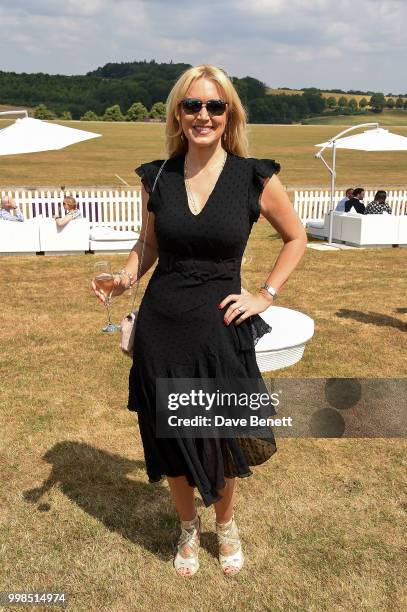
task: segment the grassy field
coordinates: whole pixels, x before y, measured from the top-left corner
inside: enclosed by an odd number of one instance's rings
[[[251,478],[239,480],[236,513],[248,562],[240,575],[229,580],[222,577],[217,561],[212,509],[199,505],[204,525],[200,557],[201,569],[191,582],[176,577],[172,566],[173,548],[178,536],[178,524],[166,483],[148,484],[135,414],[126,410],[129,361],[118,352],[118,337],[100,334],[106,315],[88,289],[95,256],[2,257],[2,286],[1,339],[2,369],[0,473],[0,533],[1,551],[0,590],[51,588],[68,591],[72,600],[69,609],[89,612],[158,609],[164,611],[248,610],[338,612],[406,609],[405,525],[407,508],[405,481],[407,443],[402,439],[279,439],[277,456],[255,470]],[[309,250],[282,292],[278,304],[307,312],[316,322],[315,334],[299,364],[277,374],[286,377],[406,377],[406,278],[405,249],[324,252]],[[244,272],[247,288],[253,290],[268,275],[282,242],[265,220],[256,225],[251,240],[252,263]],[[124,314],[128,302],[120,297],[113,310],[116,320]],[[111,254],[113,268],[121,268],[126,258]]]
[[[26,109],[24,110],[32,111],[33,109],[23,106],[25,107],[10,105],[6,105],[0,104],[0,112],[4,111],[17,110]]]
[[[313,125],[317,126],[322,125],[336,125],[340,126],[345,125],[356,125],[361,123],[374,122],[387,127],[395,126],[395,130],[400,126],[404,127],[407,126],[407,110],[384,110],[381,114],[369,113],[365,115],[347,116],[321,116],[305,120],[308,125]]]
[[[0,157],[0,187],[21,187],[34,189],[43,186],[51,187],[68,186],[106,186],[119,188],[122,184],[114,175],[119,175],[131,185],[140,185],[133,169],[140,163],[152,159],[165,157],[163,146],[164,124],[109,123],[99,122],[68,122],[64,124],[102,134],[101,138],[78,144],[63,150],[24,155]],[[288,189],[299,187],[330,188],[329,175],[322,163],[313,156],[318,149],[313,145],[325,141],[337,133],[339,126],[301,126],[249,125],[251,156],[277,159],[282,165],[281,179]],[[368,153],[355,151],[341,151],[337,158],[337,184],[340,189],[351,185],[361,184],[368,188],[387,188],[399,186],[405,187],[407,157],[405,152]],[[398,134],[407,135],[407,126],[395,129]],[[381,120],[376,115],[374,121]]]
[[[334,97],[338,99],[341,97],[344,97],[348,100],[353,98],[359,101],[364,98],[369,101],[371,96],[368,94],[355,94],[339,93],[325,92],[321,92],[323,97],[327,98],[330,97]],[[267,95],[280,95],[284,94],[289,95],[299,95],[303,93],[303,90],[286,90],[278,88],[267,88]],[[398,96],[385,96],[385,100],[392,98],[396,101]],[[400,96],[403,100],[406,96]]]

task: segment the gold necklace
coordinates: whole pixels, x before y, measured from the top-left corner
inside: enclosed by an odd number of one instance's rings
[[[191,204],[195,215],[199,214],[203,209],[207,203],[206,201],[205,205],[198,211],[189,183],[190,177],[187,178],[187,173],[188,169],[187,162],[187,157],[185,154],[184,165],[184,180],[186,187],[188,202],[188,204]],[[215,186],[217,182],[226,162],[227,156],[227,152],[225,151],[223,160],[222,164],[213,164],[210,168],[220,167],[221,168],[216,181]]]

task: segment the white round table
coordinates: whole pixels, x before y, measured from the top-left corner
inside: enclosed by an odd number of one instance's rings
[[[272,327],[272,331],[264,335],[258,342],[255,347],[257,363],[261,372],[265,372],[279,369],[290,366],[298,362],[302,358],[306,342],[314,335],[314,322],[312,318],[298,311],[282,307],[272,305],[259,315]]]

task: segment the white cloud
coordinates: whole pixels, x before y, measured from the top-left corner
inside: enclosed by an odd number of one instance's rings
[[[0,69],[20,72],[83,73],[111,61],[126,61],[148,59],[192,63],[212,62],[224,68],[229,74],[239,76],[252,75],[272,85],[338,87],[345,89],[371,89],[400,92],[406,89],[403,79],[406,48],[407,1],[400,0],[209,0],[196,4],[175,0],[1,0],[0,17],[4,34],[0,40]]]
[[[110,6],[112,2],[104,0],[66,0],[62,1],[58,0],[2,0],[3,7],[10,7],[13,9],[18,10],[28,15],[63,15],[90,16],[96,15],[106,5]]]

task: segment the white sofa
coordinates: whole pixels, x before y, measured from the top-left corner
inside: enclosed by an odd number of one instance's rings
[[[342,213],[334,211],[332,241],[353,246],[382,246],[403,245],[407,245],[407,225],[406,216],[401,216],[384,214],[378,215],[373,214],[369,215],[365,215],[352,212],[346,213]],[[324,221],[309,220],[307,223],[307,232],[310,236],[323,239],[327,239],[329,235],[329,224],[330,212],[324,216]]]
[[[369,215],[358,215],[354,213],[349,213],[342,219],[342,228],[341,241],[347,244],[357,246],[389,246],[399,244],[399,223],[400,217],[393,215],[384,214],[378,215],[373,214]]]
[[[307,221],[307,230],[309,235],[313,237],[325,239],[329,237],[329,225],[330,213],[326,213],[323,220],[311,219]],[[334,211],[333,215],[333,227],[332,240],[341,240],[342,224],[342,218],[344,213]]]
[[[65,227],[58,228],[54,219],[46,218],[39,221],[40,246],[40,250],[47,254],[84,252],[89,250],[89,242],[90,226],[88,220],[80,218],[71,220]]]
[[[126,251],[130,251],[139,237],[139,233],[131,231],[120,231],[109,228],[104,228],[94,228],[90,234],[90,242],[89,247],[90,251],[114,251],[119,252]]]
[[[398,217],[399,221],[398,228],[398,239],[397,244],[405,246],[407,246],[407,214]]]
[[[75,219],[62,228],[58,228],[54,219],[39,216],[22,222],[12,222],[0,220],[0,254],[34,254],[40,252],[47,254],[79,253],[88,251],[105,252],[129,252],[139,237],[139,233],[131,231],[120,231],[102,227],[91,230],[89,222],[85,219]]]
[[[0,254],[34,254],[40,251],[39,228],[39,219],[31,219],[23,222],[17,222],[0,220]]]

